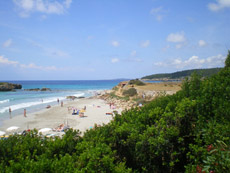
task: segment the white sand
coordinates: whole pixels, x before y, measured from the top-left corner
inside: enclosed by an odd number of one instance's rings
[[[35,129],[48,128],[55,128],[61,124],[67,124],[74,129],[78,129],[82,132],[84,132],[88,129],[92,128],[96,124],[100,125],[109,123],[112,119],[112,115],[106,115],[106,113],[110,113],[115,110],[110,109],[109,105],[104,102],[102,99],[88,98],[82,99],[73,101],[64,102],[64,106],[62,108],[60,105],[54,106],[49,109],[45,109],[35,113],[27,114],[27,118],[22,115],[15,116],[11,119],[5,120],[0,128],[1,131],[6,131],[7,127],[16,126],[21,127],[16,131],[22,131],[28,129],[32,129],[37,128]],[[78,115],[72,115],[72,110],[68,112],[68,107],[73,107],[79,109],[85,108],[83,107],[86,106],[86,111],[83,118]],[[120,113],[122,109],[115,109]]]

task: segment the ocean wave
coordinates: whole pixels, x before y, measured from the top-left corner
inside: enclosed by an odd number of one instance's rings
[[[15,110],[27,108],[32,106],[43,105],[41,104],[49,103],[57,101],[57,98],[52,97],[52,98],[43,99],[38,101],[31,102],[21,103],[9,106],[9,107],[2,107],[4,108],[0,109],[0,113],[3,113],[8,111],[9,109],[10,106],[12,111],[14,111]],[[59,100],[63,100],[66,98],[64,97],[59,97]]]
[[[76,97],[81,97],[85,95],[85,93],[79,93],[77,94],[72,95]]]
[[[5,103],[11,101],[8,99],[4,100],[2,100],[1,99],[0,104]]]

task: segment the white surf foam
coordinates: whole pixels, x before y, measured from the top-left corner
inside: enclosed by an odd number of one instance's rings
[[[1,99],[0,104],[5,103],[11,101],[8,99],[4,100],[2,100]]]
[[[72,95],[76,97],[81,97],[85,95],[85,93],[79,93],[77,94]]]
[[[43,104],[48,103],[54,102],[57,101],[57,98],[51,97],[53,98],[42,99],[41,101],[41,99],[38,101],[31,102],[21,103],[13,105],[10,106],[12,111],[20,109],[28,108],[29,107]],[[2,107],[4,108],[0,109],[0,113],[3,113],[8,111],[9,109],[9,107]],[[64,97],[59,97],[59,100],[63,100],[66,98]]]

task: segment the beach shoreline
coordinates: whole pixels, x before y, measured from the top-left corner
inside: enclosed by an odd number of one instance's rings
[[[85,98],[79,99],[72,101],[65,101],[62,108],[60,103],[48,109],[43,109],[37,112],[27,114],[27,117],[24,117],[24,115],[18,115],[10,119],[4,120],[0,128],[1,131],[5,131],[7,135],[14,133],[12,132],[7,132],[6,129],[12,126],[16,126],[20,128],[16,132],[21,132],[25,130],[32,129],[52,128],[52,129],[56,128],[62,124],[67,125],[73,129],[79,130],[84,133],[88,129],[93,128],[95,124],[100,125],[106,124],[110,122],[113,118],[111,114],[109,115],[105,113],[111,113],[114,111],[121,113],[122,109],[110,109],[110,107],[105,101],[99,98],[91,97],[89,98]],[[86,110],[84,113],[84,117],[80,117],[79,115],[72,115],[72,113],[74,108],[80,110],[84,108],[86,106]],[[68,110],[69,107],[72,110]]]

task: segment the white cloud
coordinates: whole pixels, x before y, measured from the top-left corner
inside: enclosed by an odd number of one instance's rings
[[[215,0],[218,2],[214,3],[210,3],[208,4],[208,8],[212,11],[218,11],[225,8],[230,8],[230,0]]]
[[[202,47],[206,46],[208,44],[203,40],[199,40],[198,43],[199,46]]]
[[[53,56],[57,57],[55,56],[61,57],[65,57],[63,58],[69,57],[69,54],[63,51],[57,49],[47,48],[45,50],[49,55]]]
[[[149,40],[145,40],[147,41],[143,41],[141,44],[141,47],[145,47],[144,48],[149,46],[150,45],[150,41]]]
[[[67,9],[68,8],[69,8],[72,2],[72,0],[65,0],[64,3]]]
[[[54,57],[54,56],[57,57],[68,58],[70,55],[68,53],[58,49],[54,48],[46,47],[41,44],[30,39],[24,39],[32,45],[41,49],[49,56]]]
[[[163,15],[157,15],[156,18],[156,20],[161,21],[163,19]]]
[[[66,11],[70,6],[72,2],[72,0],[62,0],[61,2],[56,0],[53,1],[49,0],[13,0],[14,3],[19,7],[20,11],[19,15],[22,17],[29,17],[31,13],[36,12],[38,12],[48,14],[64,14]]]
[[[58,69],[54,66],[39,66],[33,63],[31,63],[27,65],[23,64],[20,64],[20,67],[23,68],[35,69],[47,71],[57,70]]]
[[[4,58],[4,56],[0,56],[0,64],[7,65],[11,65],[16,66],[22,68],[36,69],[40,70],[49,71],[56,70],[58,69],[54,66],[39,66],[33,63],[28,64],[28,65],[20,63],[17,61],[12,61],[7,58]]]
[[[157,62],[153,64],[156,66],[165,67],[168,65],[165,63],[161,62]]]
[[[137,52],[138,51],[134,50],[130,53],[130,57],[126,59],[125,60],[125,61],[130,62],[143,62],[143,60],[142,59],[137,57]]]
[[[150,14],[160,13],[158,12],[162,11],[163,8],[160,6],[161,7],[153,8],[151,9]]]
[[[112,41],[111,44],[115,47],[117,47],[121,44],[117,41]]]
[[[178,43],[185,42],[186,40],[186,36],[185,38],[184,32],[176,32],[178,33],[173,33],[169,34],[166,40],[169,42]]]
[[[16,61],[12,61],[7,58],[4,58],[4,56],[0,56],[0,64],[11,65],[15,65],[20,64]]]
[[[202,59],[197,56],[193,56],[186,60],[182,60],[179,58],[177,58],[167,63],[162,62],[158,62],[154,63],[154,65],[162,67],[174,67],[178,69],[187,69],[202,68],[206,68],[219,67],[224,66],[225,59],[226,57],[220,54],[219,55],[213,56],[206,58]]]
[[[129,54],[132,56],[136,56],[137,53],[136,50],[134,50]]]
[[[6,40],[3,44],[3,47],[7,48],[11,46],[12,42],[12,39],[10,39]]]
[[[144,61],[140,58],[129,58],[125,61],[132,62],[142,62]]]
[[[117,58],[112,58],[111,61],[113,63],[115,63],[119,62],[119,59]]]
[[[163,10],[163,7],[159,6],[161,7],[153,8],[151,9],[150,14],[154,16],[155,16],[155,17],[157,21],[161,21],[163,19],[164,15],[163,14],[167,11]]]
[[[176,47],[178,49],[182,48],[183,46],[183,44],[177,44]]]

